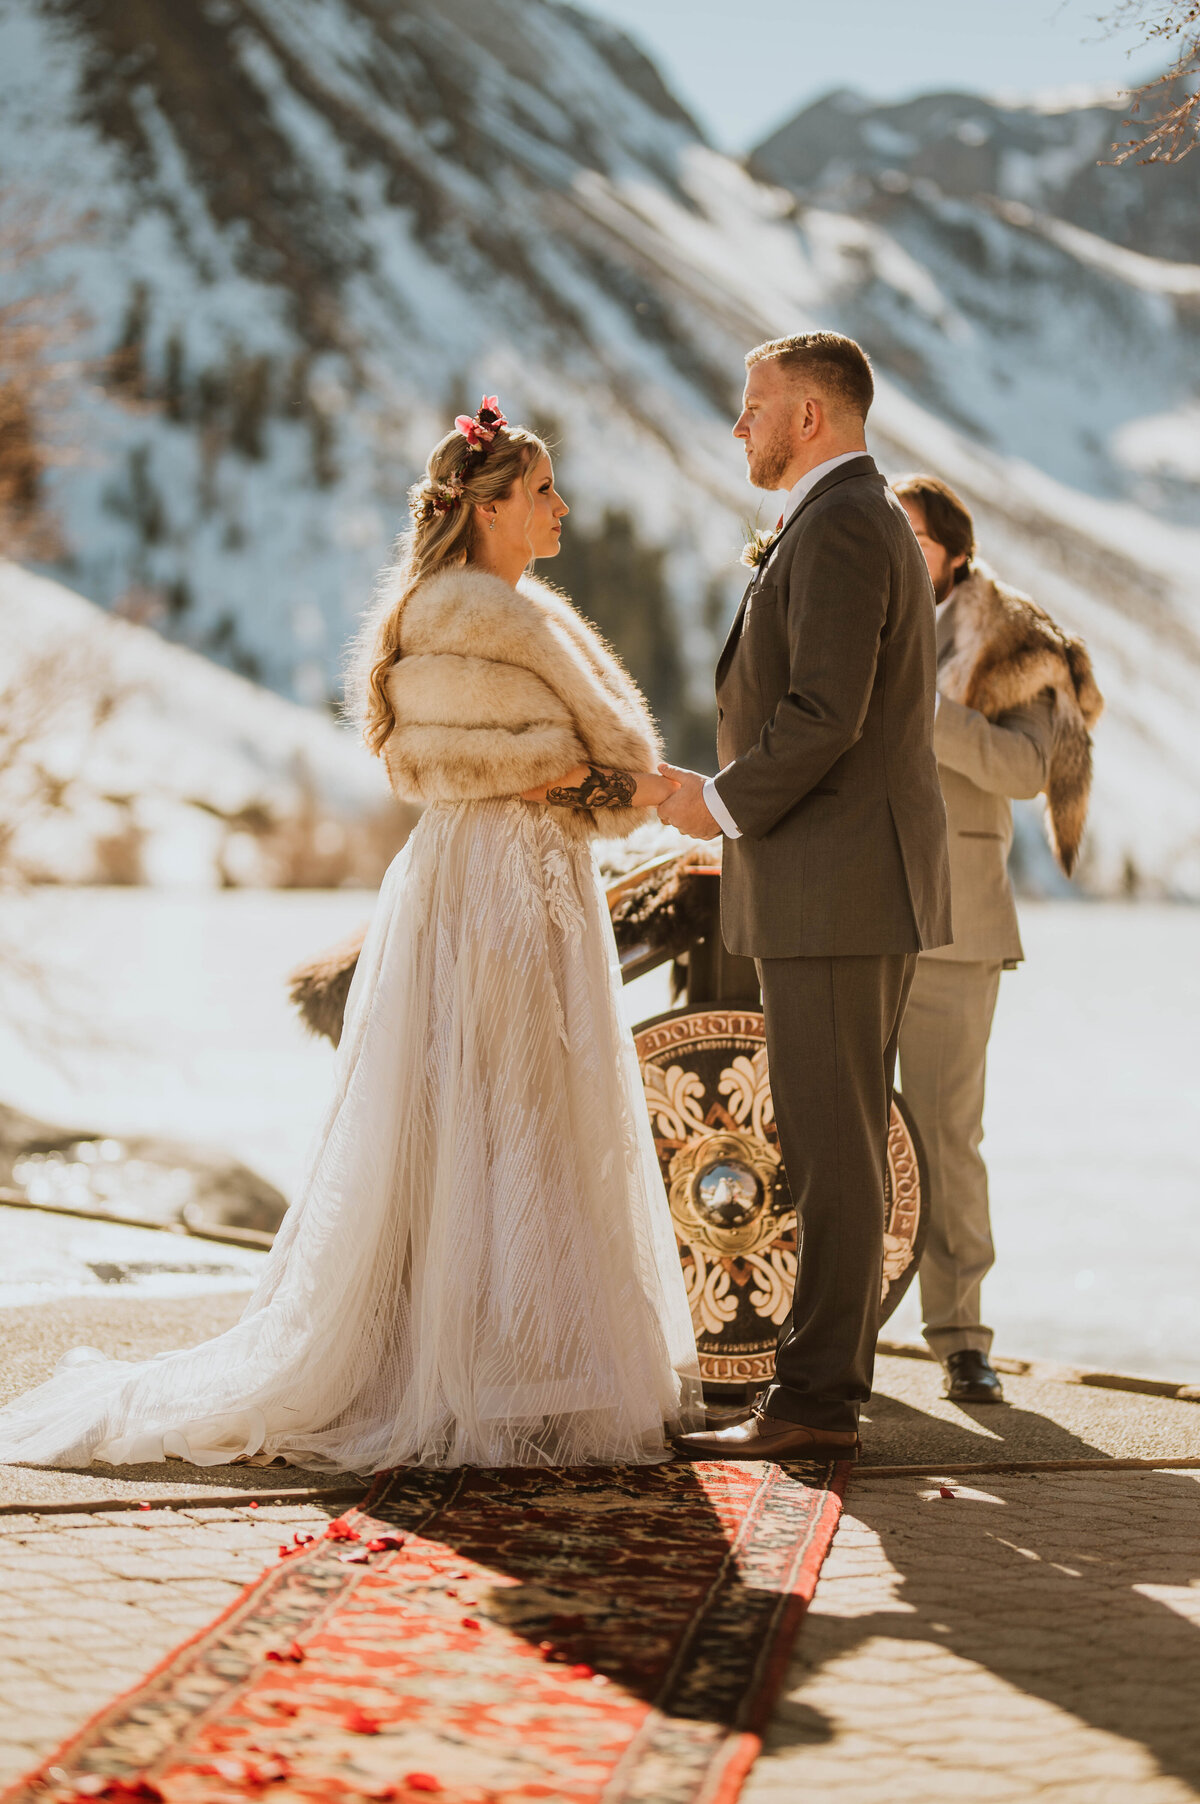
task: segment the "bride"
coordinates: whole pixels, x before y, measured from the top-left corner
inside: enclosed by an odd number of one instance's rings
[[[399,795],[427,807],[386,876],[351,990],[331,1101],[302,1182],[241,1321],[214,1341],[133,1364],[76,1348],[42,1386],[0,1411],[0,1461],[42,1464],[256,1461],[368,1472],[389,1467],[647,1462],[667,1457],[666,1437],[702,1416],[693,1330],[630,1035],[623,1023],[615,945],[589,843],[594,835],[627,835],[675,785],[654,773],[660,745],[642,697],[618,661],[564,597],[527,575],[532,560],[557,555],[565,513],[545,447],[530,431],[506,424],[494,396],[436,447],[410,497],[412,528],[385,583],[364,643],[363,732]]]

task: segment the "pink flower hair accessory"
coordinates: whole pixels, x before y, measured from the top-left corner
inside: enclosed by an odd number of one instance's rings
[[[464,494],[464,484],[461,472],[454,472],[448,479],[434,481],[431,486],[432,490],[431,504],[436,513],[443,515],[452,511]]]
[[[501,411],[497,396],[484,396],[479,409],[473,418],[463,415],[456,416],[455,427],[466,440],[473,450],[485,450],[494,441],[497,431],[509,424]]]

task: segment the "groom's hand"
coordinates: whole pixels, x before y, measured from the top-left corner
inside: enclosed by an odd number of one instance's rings
[[[660,821],[676,828],[687,836],[707,840],[719,835],[720,829],[703,799],[704,775],[661,762],[658,767],[660,774],[674,779],[680,787],[657,807]]]

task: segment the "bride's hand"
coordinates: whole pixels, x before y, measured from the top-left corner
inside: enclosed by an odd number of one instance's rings
[[[656,773],[637,773],[634,806],[657,807],[680,789],[681,785],[677,779]]]
[[[620,771],[590,765],[576,767],[554,782],[521,791],[521,799],[532,802],[550,802],[555,805],[598,809],[628,807],[646,808],[657,807],[681,786],[676,779],[656,773]]]

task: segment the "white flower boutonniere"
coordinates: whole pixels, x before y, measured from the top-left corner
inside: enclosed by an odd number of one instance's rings
[[[742,564],[751,568],[756,568],[764,562],[779,536],[777,531],[766,532],[752,528],[747,530],[747,537],[740,558]]]

